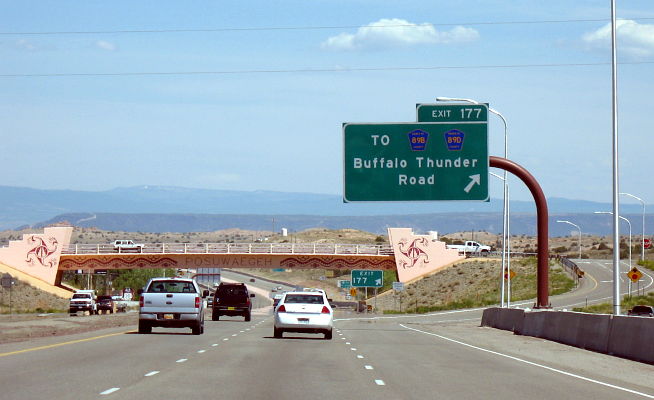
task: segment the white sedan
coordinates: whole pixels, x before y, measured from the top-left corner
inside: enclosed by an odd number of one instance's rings
[[[286,292],[275,309],[274,334],[274,338],[281,338],[284,332],[317,333],[323,333],[325,339],[332,339],[333,319],[333,311],[325,294],[320,292]]]

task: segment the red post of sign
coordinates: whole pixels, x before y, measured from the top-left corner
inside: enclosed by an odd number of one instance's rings
[[[505,170],[513,174],[522,180],[526,184],[535,200],[537,211],[537,244],[538,248],[537,263],[537,299],[534,308],[550,308],[548,289],[549,258],[548,247],[548,211],[547,202],[543,192],[540,186],[536,180],[526,169],[512,161],[501,157],[489,156],[489,166]]]

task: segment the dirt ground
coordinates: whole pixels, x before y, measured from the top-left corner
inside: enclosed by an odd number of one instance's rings
[[[66,313],[50,314],[8,314],[0,315],[0,343],[16,342],[29,340],[33,338],[55,336],[62,336],[70,334],[92,331],[113,327],[128,326],[136,327],[138,320],[138,313],[133,312],[90,316],[86,315],[70,316]]]

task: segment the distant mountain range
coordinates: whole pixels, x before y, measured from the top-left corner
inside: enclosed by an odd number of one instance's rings
[[[477,230],[501,232],[502,200],[483,202],[342,203],[342,196],[322,194],[263,191],[236,191],[157,186],[118,188],[106,191],[43,190],[17,187],[0,186],[0,229],[12,229],[28,226],[40,226],[60,221],[67,221],[77,226],[92,226],[109,230],[160,232],[209,231],[230,228],[272,230],[273,225],[296,231],[314,227],[363,229],[370,232],[385,233],[386,227],[407,226],[420,231],[435,230],[443,233],[456,231]],[[611,232],[611,217],[592,214],[598,210],[611,210],[611,204],[590,201],[549,198],[548,205],[551,218],[550,230],[552,235],[568,234],[573,227],[565,224],[555,223],[556,219],[567,219],[581,226],[584,233],[607,234]],[[515,234],[535,234],[535,207],[530,201],[511,201],[511,232]],[[642,205],[621,204],[622,215],[631,220],[634,234],[640,233]],[[654,224],[654,216],[648,216],[647,226]]]

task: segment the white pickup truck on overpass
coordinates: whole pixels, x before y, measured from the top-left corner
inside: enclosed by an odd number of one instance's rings
[[[452,249],[457,249],[461,253],[484,253],[492,251],[490,246],[483,245],[475,241],[466,241],[464,245],[447,245],[447,248]]]

